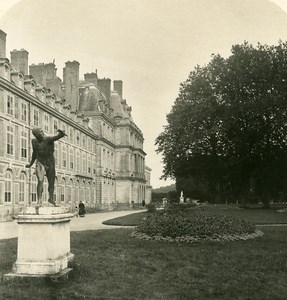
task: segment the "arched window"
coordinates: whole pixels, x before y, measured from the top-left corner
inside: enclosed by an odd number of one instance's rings
[[[19,183],[19,204],[25,204],[26,196],[25,198],[26,192],[26,175],[23,173],[20,174]]]
[[[78,196],[80,196],[79,200],[83,200],[81,201],[85,202],[85,184],[86,186],[85,181],[83,181],[80,186],[80,195]]]
[[[55,166],[58,166],[59,158],[58,148],[58,144],[56,142],[54,145],[54,152]]]
[[[53,199],[56,204],[57,202],[57,198],[58,200],[57,193],[58,182],[57,178],[55,178],[54,189]]]
[[[63,178],[61,182],[60,192],[61,194],[60,193],[61,197],[60,195],[61,201],[61,203],[65,203],[65,179]]]
[[[62,150],[62,167],[65,168],[67,167],[67,146],[64,144],[63,143]]]
[[[86,197],[85,195],[86,203],[89,204],[90,204],[90,194],[91,186],[90,182],[87,182],[85,189]]]
[[[44,176],[43,191],[42,197],[42,201],[44,202],[48,201],[48,183],[47,178],[48,177]]]
[[[70,170],[73,170],[74,168],[74,150],[71,146],[70,151]]]
[[[8,171],[7,171],[5,175],[5,194],[4,201],[7,205],[7,203],[11,203],[12,201],[12,172]]]
[[[66,197],[67,203],[71,205],[72,203],[72,187],[73,183],[72,179],[70,179],[67,184],[66,187]]]
[[[92,183],[90,186],[90,200],[91,204],[95,204],[96,203],[94,195],[95,183]]]
[[[80,199],[81,201],[80,196],[80,183],[78,179],[76,182],[76,189],[75,196],[75,200],[77,204],[77,206]]]
[[[31,182],[31,199],[32,203],[36,203],[37,201],[37,179],[35,173],[32,177]]]

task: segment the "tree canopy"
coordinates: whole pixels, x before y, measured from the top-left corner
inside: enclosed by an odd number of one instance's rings
[[[254,46],[246,42],[240,45],[232,45],[231,54],[228,58],[224,58],[219,55],[213,55],[210,62],[202,67],[198,66],[193,69],[185,82],[181,83],[180,92],[170,112],[167,116],[167,125],[162,133],[156,139],[157,151],[163,155],[164,167],[163,178],[171,177],[175,179],[188,178],[201,183],[212,197],[228,197],[228,195],[243,198],[252,193],[265,201],[272,198],[277,198],[286,192],[287,180],[287,64],[287,43],[280,42],[276,45],[260,45]]]

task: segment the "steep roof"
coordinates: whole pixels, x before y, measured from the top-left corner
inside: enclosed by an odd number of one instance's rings
[[[79,108],[78,106],[79,111],[100,111],[99,105],[99,101],[103,101],[106,102],[106,98],[104,95],[95,85],[87,83],[87,84],[82,85],[79,90]]]
[[[111,91],[110,104],[111,108],[115,109],[114,110],[114,117],[121,117],[123,118],[128,117],[128,116],[123,107],[121,103],[121,98],[117,92],[113,91]]]

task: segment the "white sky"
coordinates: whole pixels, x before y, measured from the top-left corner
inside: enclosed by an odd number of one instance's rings
[[[287,0],[272,0],[272,2],[274,2],[276,4],[286,12],[287,12]]]
[[[58,76],[62,78],[62,69],[66,60],[79,60],[81,76],[87,72],[92,72],[97,68],[100,77],[108,77],[114,80],[123,79],[124,88],[123,92],[128,104],[132,106],[132,115],[137,125],[142,129],[145,139],[144,149],[147,153],[146,162],[152,169],[151,182],[154,188],[172,183],[158,180],[162,172],[161,158],[155,153],[154,140],[163,129],[166,116],[178,94],[180,82],[184,81],[194,66],[208,62],[212,53],[228,54],[232,44],[247,40],[253,43],[276,43],[279,39],[287,40],[287,17],[284,21],[284,14],[277,9],[273,18],[269,18],[269,10],[259,4],[266,4],[267,0],[202,0],[83,0],[20,0],[27,5],[19,9],[17,4],[19,0],[0,0],[0,28],[7,33],[7,57],[10,50],[24,48],[29,51],[29,63],[51,62],[55,58],[58,71]],[[272,0],[282,9],[287,13],[287,0]]]

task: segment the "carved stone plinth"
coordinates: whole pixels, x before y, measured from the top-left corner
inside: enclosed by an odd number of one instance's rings
[[[12,272],[5,275],[6,277],[23,276],[31,275],[32,276],[48,276],[57,274],[62,272],[68,268],[68,262],[74,258],[70,251],[70,221],[73,216],[66,207],[29,207],[22,214],[17,217],[18,227],[18,248],[17,259],[13,266]]]

